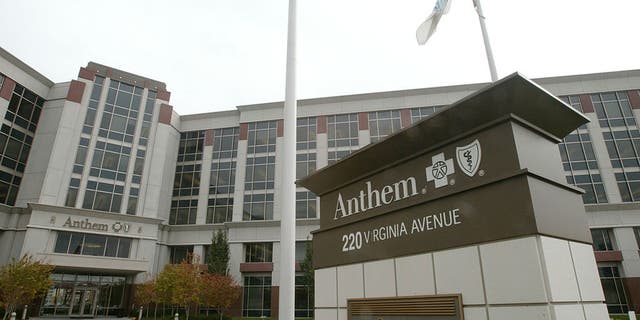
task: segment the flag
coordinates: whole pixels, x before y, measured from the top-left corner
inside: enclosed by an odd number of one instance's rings
[[[441,17],[449,11],[450,1],[448,0],[437,0],[437,1],[432,12],[422,24],[417,28],[416,35],[417,41],[419,45],[424,45],[427,41],[432,35],[435,31],[438,23]]]

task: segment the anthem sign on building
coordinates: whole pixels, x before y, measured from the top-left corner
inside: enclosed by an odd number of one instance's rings
[[[298,183],[320,196],[320,229],[312,233],[316,290],[316,317],[320,319],[340,319],[345,312],[350,320],[400,319],[497,319],[606,319],[606,308],[590,243],[591,239],[580,195],[582,191],[566,183],[556,146],[562,138],[589,120],[584,116],[516,73],[464,99],[422,121],[303,179]]]
[[[553,152],[543,153],[538,151],[554,148],[561,138],[588,120],[552,96],[548,96],[550,103],[540,105],[528,100],[526,94],[520,94],[521,106],[500,101],[500,91],[524,79],[515,76],[510,82],[500,84],[482,94],[474,95],[412,127],[398,133],[337,163],[299,182],[320,195],[321,227],[314,235],[314,267],[318,268],[446,249],[465,245],[539,233],[555,235],[588,243],[590,239],[584,214],[579,209],[579,190],[566,184],[560,166],[560,159],[538,159],[540,154],[558,154]],[[543,208],[532,195],[532,187],[549,193],[546,203],[558,198],[558,206],[550,211]],[[576,219],[576,223],[561,230],[551,221],[554,210],[563,210],[565,219]],[[544,93],[527,81],[530,97]],[[558,117],[545,117],[545,108],[555,108]],[[560,195],[569,195],[569,200],[559,199]]]

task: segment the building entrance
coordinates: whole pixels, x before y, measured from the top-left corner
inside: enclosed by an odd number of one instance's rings
[[[75,288],[72,295],[71,305],[70,312],[70,316],[78,316],[83,317],[90,316],[94,316],[95,312],[98,293],[98,288]]]
[[[84,318],[114,316],[122,316],[126,302],[126,294],[128,287],[127,282],[127,278],[123,276],[101,275],[71,274],[53,273],[51,277],[54,283],[49,289],[43,301],[40,314],[43,316],[52,316]]]

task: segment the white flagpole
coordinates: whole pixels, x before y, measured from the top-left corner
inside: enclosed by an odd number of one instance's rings
[[[474,5],[476,9],[479,19],[483,37],[487,58],[491,75],[492,81],[494,82],[498,79],[497,76],[496,68],[493,56],[488,34],[487,29],[485,23],[485,18],[483,14],[481,5],[480,0],[473,0]]]
[[[282,198],[280,250],[281,257],[280,264],[279,309],[279,320],[295,320],[294,308],[295,294],[295,250],[296,228],[295,201],[296,135],[296,120],[297,105],[295,89],[296,83],[296,0],[289,0],[287,49],[286,78],[284,113],[284,142],[282,176],[283,181],[282,192]]]

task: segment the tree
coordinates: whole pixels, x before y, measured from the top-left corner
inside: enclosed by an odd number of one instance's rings
[[[201,292],[202,286],[200,283],[202,280],[202,273],[199,266],[197,256],[194,256],[193,263],[191,263],[191,257],[188,257],[179,264],[167,264],[164,268],[162,272],[158,274],[155,284],[156,299],[162,303],[184,306],[187,320],[189,319],[189,313],[191,305],[198,305],[201,301]]]
[[[53,284],[49,277],[54,267],[41,261],[34,260],[32,256],[28,255],[24,255],[20,260],[12,259],[10,263],[4,266],[0,270],[0,304],[5,310],[3,318],[5,320],[10,313],[15,311],[17,306],[25,305],[33,301],[34,299],[42,297],[48,288]]]
[[[229,266],[230,254],[229,247],[227,239],[226,232],[219,230],[213,235],[212,240],[211,246],[209,248],[206,261],[207,267],[209,272],[214,274],[227,275],[229,271]]]
[[[134,295],[134,303],[141,306],[147,305],[156,300],[155,293],[155,280],[151,279],[137,285],[136,284]]]
[[[306,249],[305,260],[299,265],[303,273],[304,277],[305,284],[309,287],[311,297],[311,301],[313,301],[314,287],[314,279],[313,256],[313,252],[312,241],[306,241]]]
[[[222,314],[223,310],[227,309],[237,300],[241,293],[241,288],[238,286],[230,275],[215,274],[211,273],[206,273],[203,277],[201,284],[202,286],[201,293],[202,291],[202,303],[208,306],[213,307],[216,309],[220,319],[222,319]]]

